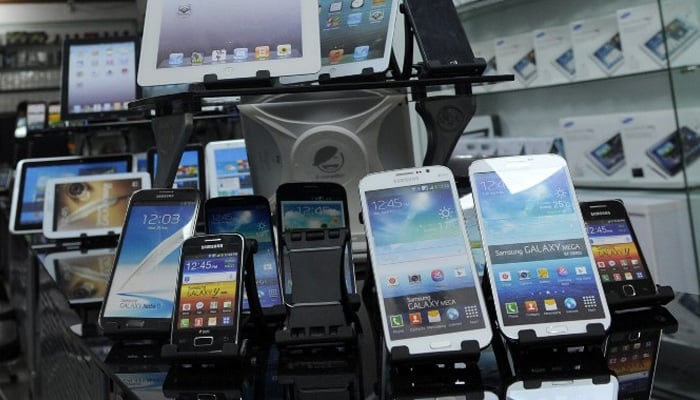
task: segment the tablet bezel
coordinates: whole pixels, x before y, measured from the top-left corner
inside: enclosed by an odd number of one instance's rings
[[[55,230],[54,221],[55,216],[54,209],[56,197],[56,186],[60,184],[67,184],[81,182],[110,181],[125,180],[140,180],[141,186],[133,191],[144,189],[150,189],[151,185],[150,179],[150,174],[143,172],[127,172],[129,173],[104,174],[50,179],[47,183],[45,191],[44,210],[44,215],[42,227],[43,235],[49,239],[70,239],[79,238],[84,235],[89,236],[105,236],[111,234],[121,234],[121,230],[123,225],[123,219],[118,226],[94,228],[79,230],[71,230],[59,231]]]
[[[207,198],[221,197],[218,194],[217,182],[218,176],[216,165],[216,153],[218,150],[233,149],[242,149],[246,150],[246,161],[248,161],[247,151],[244,139],[234,139],[230,140],[210,142],[205,146],[206,177],[207,187]],[[240,193],[236,195],[242,195],[253,194],[253,189],[251,188],[250,193]],[[249,168],[248,176],[252,183],[252,175]]]
[[[42,224],[28,224],[20,225],[18,218],[21,216],[21,200],[24,194],[26,183],[26,173],[28,168],[68,165],[75,165],[108,162],[118,162],[122,161],[126,162],[127,167],[127,171],[131,171],[133,164],[133,156],[129,154],[89,157],[72,156],[41,158],[33,158],[20,160],[17,165],[15,178],[13,188],[10,212],[9,231],[14,234],[21,234],[42,233]]]
[[[318,22],[318,3],[305,0],[294,0],[299,4],[301,19],[300,23],[301,29],[302,56],[297,58],[260,60],[240,63],[227,63],[208,65],[181,66],[174,68],[157,68],[158,60],[158,51],[160,40],[161,23],[166,0],[149,0],[147,4],[137,82],[142,86],[147,86],[204,82],[205,75],[216,75],[218,80],[224,80],[255,77],[257,72],[267,70],[272,77],[291,75],[307,74],[316,72],[321,68]],[[251,2],[251,7],[255,8],[255,3]]]
[[[317,81],[322,74],[328,74],[330,78],[334,78],[346,76],[361,75],[365,69],[371,68],[374,73],[383,73],[389,68],[392,52],[392,48],[398,11],[401,0],[385,0],[391,2],[391,6],[388,17],[389,18],[386,35],[384,52],[383,57],[337,64],[332,64],[324,65],[322,62],[319,72],[315,74],[300,75],[282,78],[280,82],[284,84],[289,84],[302,82]],[[321,33],[320,18],[319,21],[319,29],[320,41],[323,42],[323,34]],[[322,60],[324,56],[319,48],[319,54]],[[370,3],[371,0],[364,0]]]

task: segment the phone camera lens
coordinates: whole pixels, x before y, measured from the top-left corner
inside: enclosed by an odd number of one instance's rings
[[[430,173],[430,169],[426,169],[426,173]]]
[[[88,189],[86,183],[73,183],[68,186],[67,191],[69,196],[75,199],[83,200],[87,197],[88,193]]]

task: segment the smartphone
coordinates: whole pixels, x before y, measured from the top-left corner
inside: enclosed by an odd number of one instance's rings
[[[106,336],[117,336],[134,334],[159,336],[168,334],[171,326],[179,265],[178,258],[182,243],[194,234],[200,199],[199,191],[192,189],[144,189],[136,192],[131,196],[110,277],[106,296],[100,314],[99,323]]]
[[[681,128],[673,132],[655,144],[646,151],[647,156],[668,175],[673,176],[683,170],[684,165],[688,166],[697,160],[700,156],[700,135],[694,130],[686,126],[682,126]]]
[[[276,212],[278,223],[278,227],[281,233],[295,229],[350,228],[346,192],[342,185],[331,182],[294,182],[281,184],[276,190]],[[289,305],[293,304],[292,283],[288,257],[281,240],[280,242],[279,253],[282,259],[282,281],[285,303]],[[343,271],[346,288],[348,293],[356,293],[355,271],[352,259],[351,243],[349,239],[345,250]]]
[[[250,195],[246,196],[216,197],[208,199],[205,204],[206,232],[210,234],[239,233],[249,239],[255,239],[257,243],[257,251],[253,256],[256,284],[262,309],[282,305],[281,283],[278,271],[277,256],[273,228],[274,224],[272,218],[268,199],[262,196]],[[244,312],[249,310],[246,292],[244,290],[242,308]]]
[[[537,338],[586,333],[588,324],[600,323],[607,329],[610,324],[610,316],[583,222],[566,162],[558,155],[543,154],[537,155],[504,157],[478,160],[470,165],[469,175],[482,237],[499,326],[504,335],[511,340],[518,340],[520,331],[533,330]]]
[[[485,304],[471,252],[453,175],[447,167],[433,166],[387,171],[368,175],[360,181],[359,188],[366,234],[368,240],[386,345],[388,349],[405,345],[411,354],[460,350],[462,341],[475,339],[481,348],[489,344],[492,337]]]
[[[48,111],[47,124],[48,128],[55,128],[61,126],[61,114],[60,112],[61,108],[60,103],[56,102],[52,102],[48,104]]]
[[[512,67],[513,70],[516,76],[522,81],[524,85],[528,85],[534,80],[537,75],[537,71],[535,55],[535,51],[536,50],[532,49],[524,56],[517,61]]]
[[[605,174],[609,176],[621,169],[625,164],[625,157],[621,133],[618,132],[604,142],[594,148],[587,153],[587,155],[594,165]]]
[[[38,131],[46,129],[47,115],[47,104],[44,102],[31,102],[27,104],[27,127],[28,131]]]
[[[604,289],[606,293],[614,292],[621,298],[640,296],[648,296],[656,293],[656,287],[640,247],[624,205],[620,200],[606,200],[580,203],[581,211],[585,222],[589,240]]]
[[[613,400],[618,400],[619,384],[615,376],[611,375],[609,381],[605,383],[598,383],[592,378],[588,378],[553,381],[543,381],[538,387],[531,387],[527,385],[522,381],[515,382],[509,386],[506,391],[506,398],[510,400],[535,400],[546,399],[569,400],[584,400],[588,399]]]
[[[178,351],[191,352],[221,352],[226,343],[237,344],[241,307],[241,296],[244,253],[244,237],[237,233],[232,234],[204,235],[188,238],[182,245],[175,304],[177,310],[173,321],[171,343],[178,346]]]
[[[662,329],[643,329],[641,330],[631,330],[611,333],[608,337],[605,344],[605,355],[608,367],[614,372],[619,381],[619,400],[649,400],[651,393]]]
[[[606,74],[610,74],[623,65],[624,59],[622,51],[622,47],[619,33],[615,33],[610,39],[605,42],[592,53],[591,56],[594,61]]]
[[[475,63],[475,58],[462,24],[452,0],[434,0],[430,1],[418,0],[403,0],[403,11],[415,30],[414,34],[423,59],[427,69],[457,67],[461,70],[465,68],[471,68],[470,75],[481,75],[486,67],[485,63]],[[460,43],[456,47],[454,43]]]

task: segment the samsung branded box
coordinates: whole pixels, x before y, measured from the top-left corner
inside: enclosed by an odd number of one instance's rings
[[[525,33],[501,38],[495,40],[495,55],[499,74],[511,74],[515,75],[515,80],[511,82],[505,82],[499,85],[499,89],[505,90],[522,88],[537,85],[537,81],[538,73],[532,32]]]
[[[543,85],[550,85],[569,82],[575,80],[576,75],[574,53],[571,38],[571,30],[569,26],[564,25],[543,29],[534,30],[534,45],[537,64],[538,84]]]
[[[587,80],[604,78],[625,73],[624,65],[625,61],[617,21],[617,17],[614,13],[608,16],[598,18],[576,21],[571,24],[571,36],[575,60],[576,80]]]

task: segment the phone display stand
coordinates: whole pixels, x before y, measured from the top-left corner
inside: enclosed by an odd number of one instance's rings
[[[169,369],[162,386],[163,394],[167,399],[200,399],[235,400],[242,399],[242,390],[245,374],[242,368],[234,368],[234,370],[219,368],[213,365],[190,365],[186,366],[178,365]]]
[[[610,292],[606,293],[606,297],[608,305],[611,311],[617,312],[627,310],[641,308],[648,308],[666,305],[675,298],[675,292],[671,286],[663,286],[656,284],[657,291],[654,294],[647,296],[621,297],[617,292]]]
[[[518,339],[509,341],[523,347],[549,347],[561,345],[580,345],[596,343],[600,343],[604,340],[606,333],[604,326],[599,323],[591,323],[586,326],[586,332],[577,334],[561,335],[546,337],[538,337],[533,329],[524,329],[518,332]],[[489,313],[491,317],[494,332],[499,332],[496,317],[495,303],[489,277],[490,273],[490,266],[486,266],[482,280],[482,288]],[[494,341],[496,340],[494,335]]]
[[[344,281],[344,256],[349,234],[347,228],[340,229],[303,229],[287,231],[282,234],[281,243],[288,255],[289,265],[283,265],[283,270],[290,269],[293,286],[293,305],[287,308],[287,316],[282,329],[275,333],[275,342],[280,348],[297,346],[346,344],[356,341],[355,314],[360,308],[360,295],[347,293]]]
[[[666,334],[674,334],[678,329],[679,324],[676,318],[664,307],[658,306],[656,307],[646,308],[628,312],[616,314],[613,317],[611,325],[610,334],[621,331],[638,331],[646,329],[661,329]]]
[[[226,364],[240,362],[247,354],[248,340],[242,336],[241,328],[242,318],[240,318],[238,326],[234,326],[238,330],[239,344],[231,343],[224,343],[222,349],[216,352],[196,351],[185,351],[178,348],[177,344],[169,343],[163,345],[161,349],[161,357],[165,360],[172,362],[174,364],[181,364],[198,363],[202,364],[211,363],[219,363]],[[251,318],[257,326],[261,326],[262,317],[262,313],[255,283],[253,256],[257,251],[257,241],[252,239],[245,239],[244,244],[244,258],[242,262],[243,273],[242,274],[248,296]],[[238,310],[242,309],[239,304]]]
[[[277,379],[278,383],[287,387],[286,392],[291,393],[290,398],[301,400],[331,399],[346,399],[360,400],[365,398],[362,369],[362,364],[359,351],[355,346],[339,347],[324,346],[307,349],[281,352],[278,364]]]

